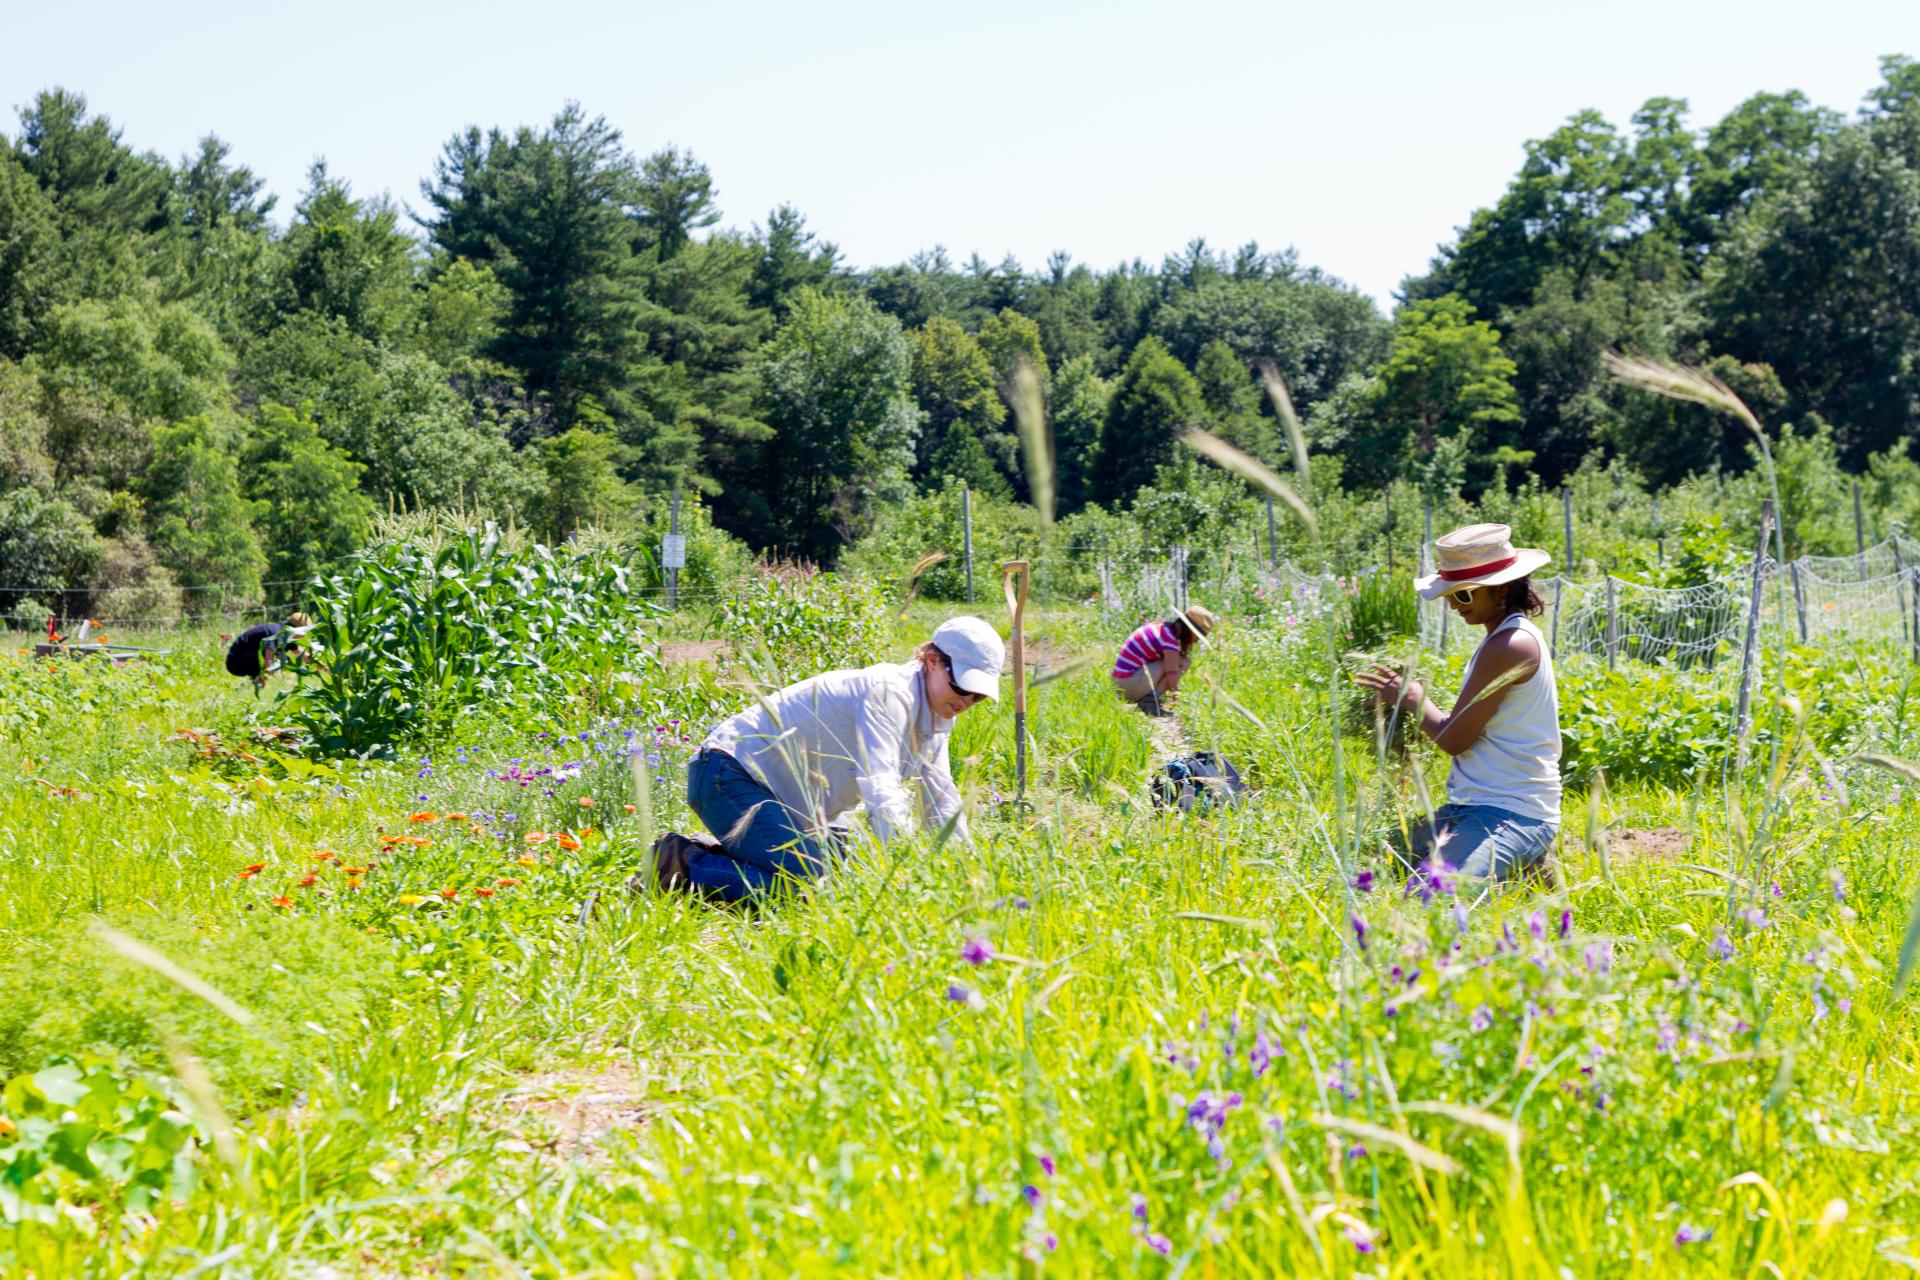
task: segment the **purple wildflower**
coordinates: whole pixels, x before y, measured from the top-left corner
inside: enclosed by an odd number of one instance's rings
[[[1044,1202],[1045,1198],[1044,1194],[1036,1185],[1027,1184],[1022,1187],[1022,1195],[1031,1207],[1038,1209]]]
[[[1278,1044],[1270,1039],[1264,1031],[1258,1031],[1255,1036],[1248,1055],[1249,1066],[1256,1079],[1264,1074],[1280,1051]]]
[[[1717,930],[1715,937],[1710,947],[1713,953],[1722,960],[1729,959],[1735,954],[1735,946],[1723,930]]]
[[[1699,1242],[1710,1240],[1714,1234],[1711,1228],[1704,1229],[1696,1227],[1689,1223],[1683,1222],[1674,1234],[1674,1243],[1677,1247]]]
[[[1358,946],[1362,951],[1366,950],[1366,939],[1368,928],[1366,921],[1358,914],[1354,914],[1351,918],[1351,924]]]
[[[979,966],[993,959],[995,953],[992,945],[986,938],[969,938],[960,949],[960,958],[969,965]]]
[[[1131,1215],[1137,1221],[1143,1224],[1148,1221],[1148,1207],[1146,1199],[1142,1193],[1134,1192],[1131,1198]]]
[[[1589,970],[1598,975],[1604,975],[1610,972],[1613,960],[1613,945],[1611,941],[1601,941],[1589,945],[1585,952],[1585,961]]]
[[[1371,869],[1363,868],[1353,877],[1352,886],[1355,891],[1361,893],[1368,893],[1373,890],[1375,877]]]
[[[1537,940],[1544,940],[1546,929],[1546,919],[1543,913],[1536,910],[1528,913],[1527,920],[1528,928],[1532,937]]]
[[[1468,929],[1470,922],[1469,914],[1464,903],[1456,900],[1452,909],[1452,919],[1457,931],[1464,932]]]
[[[1357,1143],[1346,1150],[1345,1157],[1348,1161],[1354,1161],[1365,1158],[1369,1153],[1367,1147],[1363,1144]]]
[[[1344,1236],[1359,1254],[1370,1254],[1374,1252],[1377,1246],[1373,1233],[1363,1226],[1349,1227]]]
[[[1469,1023],[1470,1030],[1476,1034],[1485,1031],[1493,1025],[1493,1015],[1487,1006],[1483,1004],[1474,1010],[1470,1016]]]
[[[1408,894],[1418,893],[1424,903],[1429,902],[1437,895],[1452,894],[1454,887],[1454,870],[1436,854],[1418,866],[1408,881],[1407,888]]]
[[[1768,917],[1762,908],[1755,906],[1747,909],[1740,914],[1740,918],[1756,931],[1768,929],[1769,925]]]
[[[1153,1232],[1147,1232],[1144,1238],[1147,1245],[1162,1255],[1170,1255],[1172,1247],[1171,1241],[1164,1235]]]
[[[946,997],[948,1001],[973,1007],[980,999],[979,995],[972,989],[963,984],[953,983],[947,987]]]
[[[1572,922],[1570,909],[1563,908],[1559,917],[1557,937],[1564,940],[1569,934]]]

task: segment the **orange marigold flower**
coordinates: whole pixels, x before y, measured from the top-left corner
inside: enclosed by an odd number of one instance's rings
[[[584,827],[579,829],[577,833],[580,839],[585,839],[595,834],[597,829],[592,827]]]
[[[577,850],[581,848],[580,841],[572,836],[562,832],[556,838],[557,843],[563,848],[569,850]]]
[[[294,904],[292,898],[282,895],[273,897],[271,902],[274,907],[285,909],[291,908]]]
[[[259,866],[249,866],[236,873],[236,877],[243,880],[251,878],[258,874],[261,869]]]
[[[346,882],[348,890],[357,891],[363,886],[360,878],[349,876]]]
[[[431,822],[439,820],[439,815],[431,811],[415,812],[409,817],[409,821],[415,823]]]
[[[585,808],[590,808],[594,807],[595,801],[593,797],[589,796],[581,796],[578,801],[580,807]]]
[[[422,837],[407,837],[404,841],[416,847],[425,847],[433,844],[430,839]]]
[[[441,820],[447,822],[464,822],[468,820],[469,815],[461,812],[450,812],[441,815]]]
[[[511,887],[519,885],[523,882],[518,877],[503,877],[496,880],[496,885],[503,887]]]
[[[625,804],[624,806],[625,812],[631,814],[637,812],[637,806],[633,804]]]
[[[312,853],[310,856],[312,860],[323,862],[339,858],[338,854],[334,852],[326,850],[320,850]]]
[[[445,899],[450,900],[456,899],[460,891],[456,888],[443,888],[439,891],[439,895]]]
[[[344,873],[350,877],[355,877],[364,874],[364,868],[355,866],[345,866],[343,869]]]
[[[529,855],[522,855],[514,860],[520,865],[529,868],[534,868],[539,865],[537,859]]]
[[[407,837],[395,835],[382,835],[379,840],[380,846],[389,848],[406,841]]]
[[[17,1132],[16,1127],[11,1120],[4,1117],[0,1117],[0,1136],[11,1137]]]
[[[310,887],[318,882],[318,876],[310,872],[297,882],[297,887]]]
[[[524,838],[525,843],[530,844],[539,844],[545,842],[551,838],[548,833],[539,831],[529,831]]]
[[[474,893],[478,896],[484,898],[489,898],[495,894],[495,889],[483,886],[474,888]]]

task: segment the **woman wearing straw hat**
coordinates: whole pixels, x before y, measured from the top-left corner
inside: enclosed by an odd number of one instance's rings
[[[1453,531],[1435,542],[1436,573],[1416,579],[1416,589],[1425,600],[1442,597],[1462,620],[1487,632],[1468,664],[1459,696],[1449,714],[1426,702],[1422,685],[1380,665],[1355,677],[1384,706],[1402,705],[1424,733],[1452,757],[1447,801],[1415,835],[1413,852],[1416,862],[1434,856],[1464,876],[1506,878],[1545,864],[1560,821],[1560,737],[1556,686],[1548,642],[1532,620],[1544,607],[1529,578],[1550,560],[1542,549],[1512,547],[1508,525],[1478,524]]]
[[[1110,675],[1121,697],[1152,715],[1163,715],[1190,664],[1193,646],[1206,643],[1215,623],[1214,615],[1202,606],[1192,605],[1163,621],[1151,621],[1132,632],[1120,651]]]

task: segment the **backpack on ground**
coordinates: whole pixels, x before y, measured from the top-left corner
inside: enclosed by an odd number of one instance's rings
[[[1156,805],[1165,808],[1177,808],[1184,812],[1228,807],[1236,803],[1247,788],[1233,765],[1212,751],[1202,751],[1168,760],[1160,775],[1152,779],[1152,793]]]

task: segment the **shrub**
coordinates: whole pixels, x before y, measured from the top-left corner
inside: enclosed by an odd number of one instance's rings
[[[476,706],[516,723],[550,720],[570,700],[593,712],[631,699],[640,668],[659,661],[636,643],[639,625],[651,614],[623,563],[608,553],[555,551],[537,543],[509,551],[491,524],[484,531],[383,542],[360,554],[343,572],[317,583],[310,655],[297,666],[300,681],[291,695],[293,717],[324,751],[384,752],[400,741],[435,737]]]

